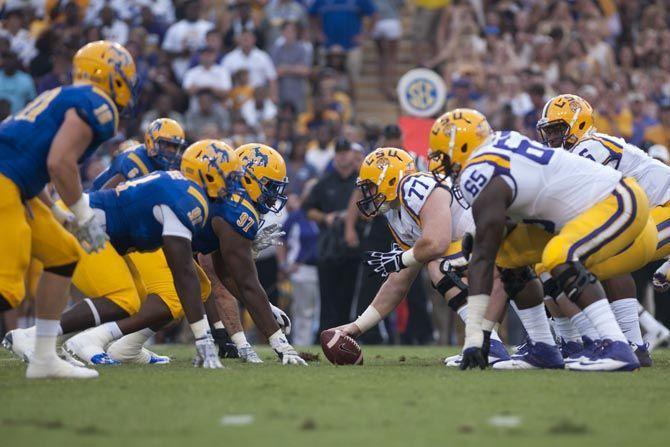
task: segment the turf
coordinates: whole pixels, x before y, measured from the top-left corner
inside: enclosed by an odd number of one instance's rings
[[[438,347],[365,347],[365,366],[335,367],[323,362],[310,364],[309,368],[283,367],[274,362],[274,355],[266,349],[261,352],[266,364],[254,366],[227,360],[225,371],[196,370],[190,366],[191,347],[161,347],[155,350],[175,356],[172,365],[155,367],[115,366],[101,368],[101,378],[93,381],[25,381],[23,364],[4,352],[0,353],[0,439],[2,446],[189,446],[202,445],[249,446],[424,446],[431,445],[478,446],[491,445],[536,446],[565,445],[590,446],[667,446],[670,433],[670,350],[654,352],[656,366],[634,373],[580,373],[564,371],[529,371],[519,372],[479,371],[464,372],[444,368],[439,359],[448,352]]]

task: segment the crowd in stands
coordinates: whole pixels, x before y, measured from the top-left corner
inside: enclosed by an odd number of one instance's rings
[[[258,267],[272,300],[280,300],[292,286],[294,317],[298,317],[297,344],[312,342],[321,312],[321,328],[341,323],[367,306],[378,286],[358,265],[365,249],[387,249],[390,241],[382,223],[347,220],[358,165],[367,152],[381,144],[402,146],[401,130],[393,123],[368,122],[357,117],[358,91],[365,51],[378,51],[378,86],[390,108],[397,108],[395,87],[401,39],[408,40],[414,65],[433,69],[443,76],[449,92],[445,108],[472,107],[484,112],[495,129],[516,129],[532,137],[545,100],[557,93],[578,93],[595,107],[598,130],[623,137],[669,163],[670,131],[670,7],[667,1],[637,0],[87,0],[0,0],[0,120],[16,112],[42,91],[70,83],[71,60],[75,51],[86,42],[107,38],[125,45],[136,59],[140,84],[134,116],[121,119],[119,135],[81,170],[87,183],[106,167],[122,142],[133,137],[139,141],[148,123],[158,117],[170,117],[183,124],[190,142],[205,138],[222,138],[236,146],[250,142],[265,142],[280,151],[287,159],[291,196],[284,216],[287,233],[286,247],[263,254]],[[425,290],[419,289],[409,298],[410,320],[388,326],[390,336],[399,328],[405,342],[425,343],[434,339]],[[370,336],[372,342],[387,337],[384,328]]]

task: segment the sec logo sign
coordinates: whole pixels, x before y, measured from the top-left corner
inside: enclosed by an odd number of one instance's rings
[[[398,81],[397,92],[400,104],[404,112],[410,115],[420,117],[430,117],[441,111],[446,99],[446,86],[441,76],[431,70],[423,68],[417,68],[409,71]]]

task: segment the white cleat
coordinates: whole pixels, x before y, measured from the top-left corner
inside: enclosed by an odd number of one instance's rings
[[[16,329],[8,332],[2,341],[2,346],[27,363],[33,355],[36,335],[34,326],[26,329]]]
[[[117,364],[120,362],[111,359],[105,351],[105,341],[98,336],[96,328],[81,333],[71,338],[63,344],[63,350],[67,356],[80,360],[90,365],[105,364]]]
[[[646,333],[643,338],[646,344],[647,342],[649,351],[653,350],[661,344],[667,341],[670,341],[670,330],[663,326],[660,330],[653,332]]]
[[[462,361],[462,357],[461,353],[456,355],[445,358],[444,363],[446,367],[460,367],[461,361]]]
[[[501,370],[526,370],[541,369],[541,368],[523,360],[519,359],[510,359],[512,360],[501,361],[496,363],[492,365],[492,369]]]
[[[28,364],[25,378],[32,379],[58,378],[67,379],[84,379],[97,378],[99,375],[97,371],[87,368],[75,366],[55,356],[47,362],[33,361]]]
[[[143,347],[142,346],[138,352],[133,345],[123,343],[123,339],[120,339],[110,345],[107,351],[110,358],[115,361],[122,363],[149,364],[154,364],[158,365],[170,363],[171,359],[167,356],[161,356]]]

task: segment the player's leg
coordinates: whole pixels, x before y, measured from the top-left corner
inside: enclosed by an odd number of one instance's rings
[[[59,330],[59,320],[68,298],[68,291],[73,273],[80,256],[80,248],[75,238],[70,234],[56,221],[51,212],[38,198],[28,201],[29,213],[28,223],[31,231],[31,251],[33,256],[43,264],[44,270],[37,287],[36,301],[35,347],[26,374],[30,378],[59,377],[91,378],[99,376],[96,371],[71,365],[58,357],[56,353],[56,340]]]
[[[150,293],[143,302],[138,312],[131,316],[118,321],[105,323],[92,329],[79,333],[64,343],[64,350],[69,354],[90,364],[115,364],[122,360],[131,361],[135,360],[133,356],[141,352],[143,344],[160,329],[173,320],[173,312],[159,296]],[[115,356],[109,355],[106,351],[107,346],[127,335],[138,333],[142,343],[138,344],[136,339],[125,341],[133,341],[125,345],[128,350],[132,350],[131,355],[118,347],[114,350]],[[148,359],[145,363],[156,363]]]
[[[615,188],[613,194],[565,225],[558,234],[547,244],[543,253],[542,263],[556,280],[566,296],[580,307],[597,330],[603,342],[596,358],[589,362],[581,362],[577,365],[568,365],[573,369],[596,370],[629,370],[639,367],[639,363],[635,357],[609,306],[604,289],[594,276],[587,268],[598,264],[620,253],[633,243],[648,223],[648,202],[643,192],[632,179],[627,179]]]
[[[502,269],[501,276],[507,295],[511,298],[511,303],[523,325],[529,339],[524,350],[515,354],[510,360],[493,365],[493,369],[537,369],[541,368],[560,369],[564,367],[563,359],[551,332],[544,305],[542,284],[529,266],[515,269]]]

